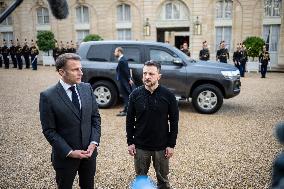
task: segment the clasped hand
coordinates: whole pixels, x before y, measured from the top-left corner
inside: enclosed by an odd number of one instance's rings
[[[87,147],[89,148],[85,151],[86,150],[75,150],[70,153],[68,157],[79,159],[89,158],[91,157],[93,153],[96,148],[96,145],[95,144],[91,144]]]

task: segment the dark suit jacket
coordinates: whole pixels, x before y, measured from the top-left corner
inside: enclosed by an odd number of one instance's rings
[[[118,63],[116,70],[117,76],[117,81],[118,79],[121,85],[124,89],[125,90],[127,90],[130,95],[131,91],[131,87],[129,83],[130,77],[131,79],[130,71],[129,67],[128,62],[124,56],[122,56]]]
[[[71,150],[86,150],[91,142],[94,141],[100,143],[101,127],[100,128],[101,120],[98,110],[96,100],[91,87],[89,84],[81,83],[76,86],[81,100],[81,112],[77,109],[67,95],[62,85],[58,82],[56,85],[51,87],[40,94],[40,101],[39,105],[40,113],[40,118],[44,135],[52,147],[52,160],[54,168],[59,168],[71,166],[78,163],[79,159],[77,159],[66,157]],[[97,152],[95,151],[92,156],[95,158]]]

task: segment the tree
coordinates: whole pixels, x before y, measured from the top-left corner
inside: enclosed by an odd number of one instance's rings
[[[262,38],[255,36],[250,36],[252,37],[247,37],[244,42],[243,42],[246,47],[247,51],[249,57],[253,57],[254,60],[254,57],[258,57],[260,52],[262,51],[264,44],[265,46],[265,42]]]
[[[86,36],[83,41],[85,42],[90,41],[100,41],[104,39],[100,36],[96,34],[90,34]]]
[[[54,34],[50,31],[39,31],[37,35],[37,44],[39,48],[39,50],[46,52],[48,52],[48,56],[49,54],[49,50],[53,49],[55,47],[55,43]]]

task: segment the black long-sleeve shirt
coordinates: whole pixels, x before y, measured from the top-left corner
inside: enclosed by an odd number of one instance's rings
[[[128,145],[135,144],[136,148],[145,150],[156,151],[163,150],[167,147],[175,148],[178,131],[179,112],[178,105],[174,94],[164,87],[159,85],[157,89],[152,93],[143,86],[141,86],[134,90],[130,96],[127,115],[126,122],[127,141]]]

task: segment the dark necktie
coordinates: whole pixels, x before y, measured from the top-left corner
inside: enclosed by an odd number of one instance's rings
[[[75,89],[75,86],[72,86],[69,88],[72,92],[72,102],[79,111],[80,111],[80,106],[78,96]]]

